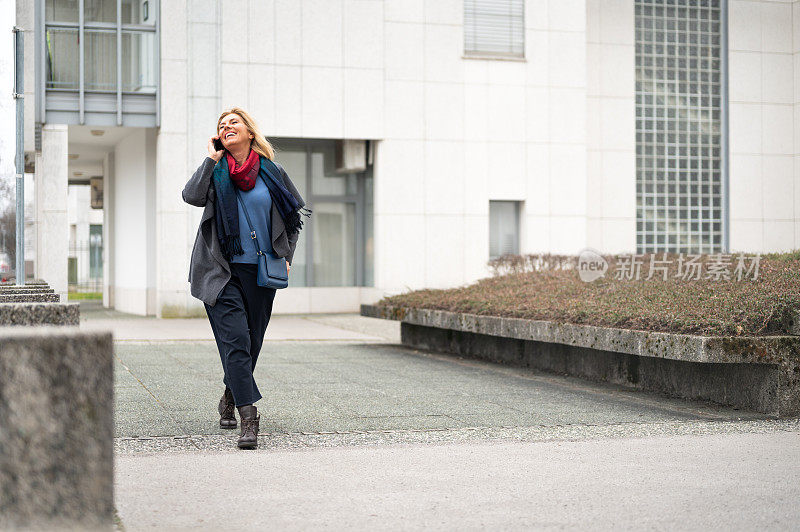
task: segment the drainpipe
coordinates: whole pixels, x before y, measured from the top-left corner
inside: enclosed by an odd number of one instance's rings
[[[25,222],[24,209],[24,72],[24,31],[15,25],[12,30],[14,37],[15,61],[14,65],[15,81],[13,97],[16,101],[16,155],[15,160],[16,174],[16,285],[25,285],[24,236],[24,226]]]

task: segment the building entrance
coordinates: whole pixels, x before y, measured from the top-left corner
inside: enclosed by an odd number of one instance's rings
[[[372,229],[373,225],[372,204],[372,172],[370,168],[363,172],[336,172],[336,140],[271,139],[276,149],[276,159],[285,169],[313,213],[304,226],[293,260],[289,286],[304,287],[371,286],[373,277],[372,266]]]

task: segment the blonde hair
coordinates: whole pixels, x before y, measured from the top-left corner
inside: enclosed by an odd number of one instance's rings
[[[271,144],[261,132],[253,117],[243,109],[238,107],[233,107],[224,111],[217,120],[217,132],[219,129],[219,125],[223,118],[230,114],[236,114],[240,116],[242,121],[249,131],[254,137],[251,141],[251,149],[260,155],[268,159],[273,160],[275,155],[275,150]]]

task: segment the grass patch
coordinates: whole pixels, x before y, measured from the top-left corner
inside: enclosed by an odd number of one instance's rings
[[[186,307],[178,305],[164,304],[161,309],[161,318],[167,319],[186,318],[201,318],[208,317],[203,307]]]
[[[647,281],[651,255],[636,256],[642,261],[640,281],[615,278],[624,261],[606,255],[609,266],[605,276],[592,282],[582,282],[577,271],[577,258],[572,256],[520,256],[504,257],[489,264],[496,275],[467,286],[444,290],[419,290],[385,298],[377,304],[382,305],[443,310],[465,313],[634,329],[706,335],[766,335],[783,334],[796,311],[800,310],[800,252],[761,256],[758,277],[754,280],[752,271],[738,280],[734,272],[739,256],[731,255],[730,279],[704,278],[716,262],[714,255],[702,255],[698,262],[702,264],[700,279],[685,279],[686,268],[679,270],[678,255],[657,255],[654,259],[670,261],[666,281],[660,271]],[[746,256],[746,267],[751,265],[751,256]]]
[[[103,296],[102,292],[68,292],[68,300],[72,301],[91,300],[102,300]]]

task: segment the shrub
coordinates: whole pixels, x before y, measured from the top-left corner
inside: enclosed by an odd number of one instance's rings
[[[696,263],[700,264],[700,279],[685,279],[687,256],[657,254],[636,256],[642,263],[641,280],[618,278],[621,270],[627,264],[624,257],[605,256],[609,269],[605,276],[592,282],[584,282],[579,278],[577,257],[553,255],[506,256],[491,262],[490,266],[495,275],[464,287],[442,290],[420,290],[382,299],[380,305],[447,310],[457,312],[647,330],[708,335],[763,335],[782,334],[800,307],[800,252],[761,256],[756,277],[754,270],[740,278],[706,277],[726,257],[703,255],[698,257]],[[666,280],[662,270],[648,280],[650,260],[672,261],[665,266]],[[729,272],[733,274],[740,257],[746,266],[753,266],[754,256],[731,255]]]

